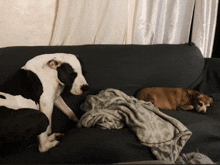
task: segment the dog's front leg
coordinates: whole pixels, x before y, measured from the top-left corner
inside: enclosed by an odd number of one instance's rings
[[[58,108],[63,112],[72,120],[76,122],[78,122],[79,121],[75,114],[74,113],[68,106],[64,101],[61,96],[58,96],[55,101],[55,104],[57,108]]]
[[[39,151],[41,152],[45,152],[54,147],[60,142],[56,140],[55,139],[56,136],[61,136],[59,135],[53,134],[49,136],[48,137],[49,127],[48,125],[46,132],[41,133],[38,137],[39,141]]]
[[[180,109],[187,110],[193,110],[194,108],[194,106],[190,105],[184,105],[180,106]]]
[[[52,97],[51,99],[49,98],[41,97],[40,102],[40,111],[42,112],[46,115],[49,120],[49,124],[45,132],[42,133],[38,136],[39,140],[39,151],[41,152],[45,152],[54,147],[60,142],[56,140],[56,136],[60,136],[60,134],[54,134],[50,135],[51,133],[52,118],[53,106],[54,102]]]

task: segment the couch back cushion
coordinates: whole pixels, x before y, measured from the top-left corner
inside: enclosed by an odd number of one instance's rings
[[[87,73],[86,77],[90,87],[90,91],[95,92],[108,88],[115,88],[123,91],[129,95],[133,95],[137,90],[143,87],[150,87],[154,86],[167,87],[180,87],[187,88],[197,79],[202,72],[204,65],[204,59],[199,49],[192,43],[188,44],[172,45],[167,44],[155,45],[94,45],[72,46],[53,46],[31,47],[16,47],[0,48],[0,84],[6,80],[10,76],[18,69],[24,65],[27,61],[37,55],[47,53],[53,53],[60,52],[78,54],[84,63]]]

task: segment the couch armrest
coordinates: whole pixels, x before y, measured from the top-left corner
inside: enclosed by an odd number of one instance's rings
[[[205,65],[203,71],[202,79],[200,83],[196,88],[198,90],[208,95],[215,95],[219,93],[220,95],[220,62],[220,58],[206,58],[205,61]]]

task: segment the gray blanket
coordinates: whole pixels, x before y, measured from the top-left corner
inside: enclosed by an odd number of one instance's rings
[[[127,95],[119,90],[113,89],[107,89],[102,91],[97,95],[89,95],[86,100],[84,104],[81,105],[81,109],[86,112],[81,118],[78,124],[79,127],[100,127],[103,129],[121,129],[125,124],[129,126],[137,136],[142,144],[147,146],[151,148],[152,152],[158,160],[161,160],[175,162],[180,153],[184,146],[191,136],[192,134],[182,123],[175,119],[163,113],[155,106],[150,102],[146,102]]]

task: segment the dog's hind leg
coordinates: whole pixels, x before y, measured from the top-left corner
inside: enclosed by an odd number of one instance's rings
[[[57,108],[58,108],[63,112],[72,120],[76,122],[78,122],[79,121],[75,114],[74,113],[68,106],[64,101],[61,96],[58,96],[55,101],[55,104]]]

